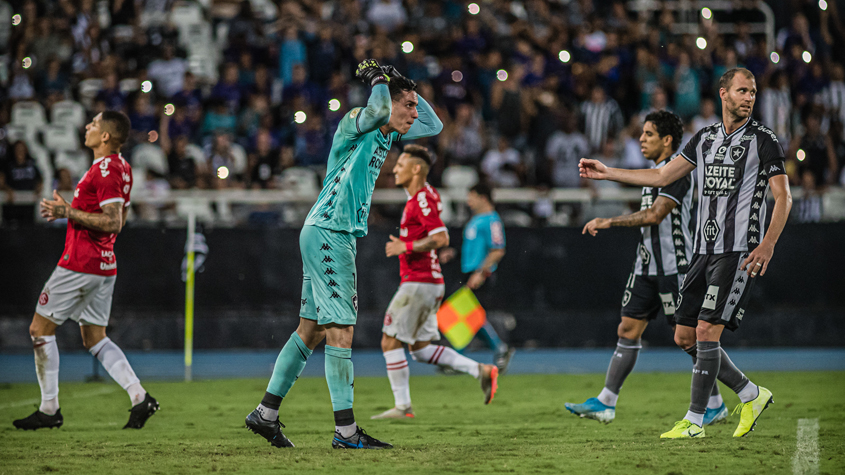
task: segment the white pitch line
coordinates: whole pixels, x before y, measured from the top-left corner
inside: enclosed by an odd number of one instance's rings
[[[103,387],[95,390],[77,393],[68,396],[64,399],[71,399],[91,397],[108,394],[117,390],[113,387]],[[12,403],[0,404],[0,410],[9,408],[25,406],[37,404],[41,402],[40,398],[36,399],[31,399],[13,402]]]
[[[799,419],[797,425],[796,449],[792,465],[792,473],[795,475],[819,475],[819,449],[818,444],[819,418],[813,419]]]

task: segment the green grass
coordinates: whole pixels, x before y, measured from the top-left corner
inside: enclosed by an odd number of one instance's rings
[[[140,431],[120,430],[128,417],[129,398],[114,384],[61,384],[61,398],[65,424],[60,430],[16,431],[10,422],[32,412],[34,404],[23,404],[39,397],[37,384],[0,385],[0,474],[57,473],[111,474],[250,473],[480,473],[546,473],[769,474],[791,473],[798,418],[819,418],[820,473],[842,473],[845,461],[845,372],[751,373],[752,379],[773,390],[775,402],[761,418],[756,430],[743,439],[731,438],[739,416],[731,416],[728,423],[706,428],[706,439],[685,441],[661,441],[658,436],[684,415],[688,404],[689,374],[635,374],[627,381],[618,407],[617,418],[610,426],[577,418],[564,411],[564,401],[579,402],[600,392],[604,375],[516,375],[500,378],[500,391],[491,406],[484,406],[476,382],[467,376],[412,377],[412,393],[417,419],[410,421],[370,421],[368,417],[392,405],[392,395],[386,378],[357,378],[355,411],[363,427],[371,434],[396,446],[393,451],[333,451],[329,445],[334,427],[327,388],[323,379],[301,378],[283,404],[281,416],[296,449],[276,449],[242,427],[244,418],[262,398],[266,380],[227,380],[186,383],[148,383],[144,385],[161,402],[162,410]],[[731,392],[725,396],[730,409],[738,400]]]

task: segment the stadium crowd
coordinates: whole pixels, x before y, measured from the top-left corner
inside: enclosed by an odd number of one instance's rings
[[[313,169],[315,180],[324,173],[330,142],[343,113],[366,102],[368,90],[353,78],[355,65],[368,56],[393,66],[418,83],[418,91],[432,103],[445,126],[441,135],[420,141],[438,156],[431,174],[432,183],[440,186],[451,167],[468,167],[495,187],[573,188],[598,186],[578,178],[577,160],[583,157],[600,157],[606,164],[632,168],[648,166],[638,148],[643,116],[654,109],[670,109],[684,118],[688,137],[703,126],[721,120],[717,81],[727,69],[742,65],[755,73],[759,92],[754,116],[775,131],[786,153],[791,183],[804,188],[806,205],[795,206],[800,220],[819,220],[822,194],[827,186],[845,183],[845,30],[835,2],[792,0],[790,23],[777,26],[774,51],[767,44],[765,35],[751,33],[753,25],[764,20],[755,0],[736,1],[733,12],[712,12],[712,18],[667,8],[631,12],[623,1],[567,0],[486,1],[354,0],[240,1],[106,0],[0,0],[0,51],[5,53],[4,69],[0,69],[0,123],[6,124],[0,146],[0,185],[10,196],[15,190],[72,189],[91,162],[81,144],[86,122],[101,110],[122,110],[132,119],[132,134],[123,154],[135,167],[136,191],[199,188],[277,188],[285,185],[289,170]],[[698,34],[676,34],[673,25],[682,21],[698,23]],[[551,216],[549,206],[534,206],[535,219]],[[378,187],[393,187],[393,175],[383,172]],[[734,34],[718,33],[724,23],[734,25]],[[383,165],[391,171],[398,152]]]

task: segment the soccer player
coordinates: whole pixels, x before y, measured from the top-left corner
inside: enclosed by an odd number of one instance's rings
[[[129,422],[123,427],[140,429],[159,408],[158,402],[145,391],[121,349],[106,336],[117,270],[114,248],[116,237],[125,224],[132,183],[132,169],[119,153],[129,134],[131,121],[121,112],[106,111],[99,114],[86,126],[85,145],[93,151],[96,158],[75,189],[72,204],[67,203],[54,189],[53,200],[43,199],[41,203],[41,215],[49,221],[68,218],[65,246],[58,265],[46,283],[40,295],[30,328],[30,335],[33,343],[37,378],[41,389],[42,400],[39,409],[26,418],[14,421],[15,427],[27,430],[60,427],[63,423],[58,397],[59,354],[55,336],[56,328],[69,319],[79,323],[84,347],[100,361],[112,378],[128,392],[132,405]]]
[[[314,348],[325,338],[325,369],[335,420],[335,432],[331,447],[341,449],[380,449],[393,447],[368,435],[356,424],[353,412],[353,367],[351,359],[351,346],[358,308],[356,269],[356,239],[366,235],[369,210],[375,181],[394,141],[437,135],[442,129],[442,124],[429,104],[415,92],[416,83],[402,76],[391,66],[380,67],[375,60],[368,59],[358,65],[356,76],[373,88],[366,108],[355,108],[343,117],[335,134],[328,162],[328,173],[317,201],[308,215],[300,236],[300,247],[303,263],[303,284],[299,325],[279,354],[273,373],[261,404],[245,418],[247,427],[277,447],[294,447],[282,432],[278,416],[280,405],[303,369]]]
[[[742,416],[733,437],[742,437],[753,429],[760,415],[772,401],[772,392],[751,382],[731,361],[720,345],[720,337],[725,327],[735,332],[744,317],[754,280],[765,274],[790,211],[792,198],[784,168],[783,153],[773,132],[751,118],[757,91],[754,75],[745,68],[733,68],[721,76],[719,93],[723,104],[722,121],[702,129],[689,141],[679,156],[660,168],[645,170],[626,170],[610,168],[595,160],[581,159],[579,166],[580,175],[586,178],[611,180],[639,186],[664,187],[695,170],[698,187],[698,213],[692,260],[683,284],[675,316],[677,344],[696,339],[696,350],[687,349],[696,359],[692,377],[690,406],[686,416],[660,438],[704,438],[703,420],[708,399],[717,378],[737,393],[742,403],[737,407]],[[770,186],[775,200],[769,229],[765,231],[766,203],[765,196]]]
[[[498,369],[493,365],[481,364],[462,355],[451,348],[430,343],[440,339],[436,314],[444,295],[444,281],[436,250],[449,244],[448,231],[440,217],[442,206],[438,192],[426,181],[432,161],[429,151],[424,147],[414,144],[405,146],[393,170],[396,184],[403,187],[409,196],[402,217],[399,238],[391,235],[385,249],[387,257],[399,256],[401,284],[390,303],[385,316],[381,344],[396,405],[371,419],[390,419],[413,418],[409,384],[409,370],[403,346],[407,345],[412,357],[416,361],[445,367],[471,375],[480,381],[486,405],[492,400],[497,388]]]
[[[621,387],[635,366],[641,345],[641,338],[650,320],[655,319],[661,310],[670,325],[674,327],[675,304],[678,300],[679,288],[692,256],[692,240],[690,234],[691,208],[694,188],[691,175],[686,175],[664,188],[644,187],[642,191],[641,210],[632,214],[610,218],[596,218],[588,222],[581,233],[596,236],[599,230],[616,226],[640,227],[641,237],[636,258],[623,295],[617,346],[607,371],[605,385],[599,395],[581,404],[566,403],[565,407],[573,414],[607,423],[612,422],[615,417],[615,407]],[[641,150],[645,158],[654,162],[657,169],[665,166],[680,147],[683,134],[683,123],[679,116],[667,111],[657,111],[647,114],[640,139]],[[718,391],[718,385],[714,384],[704,417],[704,425],[726,419],[727,410]],[[683,343],[682,348],[695,347],[694,339]]]
[[[477,297],[482,305],[487,308],[496,288],[496,277],[490,278],[505,254],[505,238],[504,227],[493,203],[491,188],[484,183],[478,183],[469,190],[467,197],[467,204],[474,215],[464,228],[463,239],[461,250],[461,270],[464,275],[461,281],[468,287],[476,292]],[[494,353],[494,361],[501,375],[505,373],[515,352],[514,348],[503,342],[488,320],[477,333]],[[445,263],[453,258],[454,250],[447,247],[441,255],[441,260]]]

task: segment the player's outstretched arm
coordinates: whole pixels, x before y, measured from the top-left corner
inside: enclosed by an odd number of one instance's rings
[[[607,229],[611,227],[634,227],[651,226],[660,224],[665,218],[676,206],[676,202],[669,198],[663,196],[659,196],[650,208],[638,211],[630,214],[608,218],[596,218],[587,223],[583,229],[582,234],[590,234],[595,237],[600,229]]]
[[[597,180],[608,180],[638,186],[665,187],[693,171],[695,166],[683,157],[677,156],[664,167],[653,169],[630,170],[608,167],[597,160],[582,158],[579,163],[579,172],[581,177]]]
[[[763,239],[758,247],[752,251],[743,263],[741,269],[746,270],[748,275],[753,278],[759,275],[764,275],[773,256],[774,247],[780,236],[788,218],[792,205],[792,198],[787,176],[783,174],[770,177],[769,182],[775,201],[770,224]]]
[[[102,206],[102,213],[88,213],[75,209],[54,190],[53,193],[54,200],[42,199],[41,206],[41,216],[51,222],[57,219],[67,218],[76,222],[89,229],[116,234],[120,232],[124,223],[123,214],[123,202],[118,202],[108,203]]]
[[[397,256],[409,252],[417,252],[422,253],[435,249],[439,249],[448,246],[450,241],[448,232],[442,231],[415,241],[408,242],[404,242],[390,234],[390,242],[386,243],[385,249],[387,257]]]
[[[355,129],[360,136],[373,131],[387,124],[391,115],[392,105],[388,85],[381,83],[374,86],[368,101],[367,107],[361,110],[359,114],[355,117]]]
[[[437,116],[434,110],[428,102],[423,97],[418,95],[418,104],[417,108],[418,116],[406,135],[402,136],[403,140],[411,140],[419,138],[433,136],[439,134],[443,128],[443,123]]]

